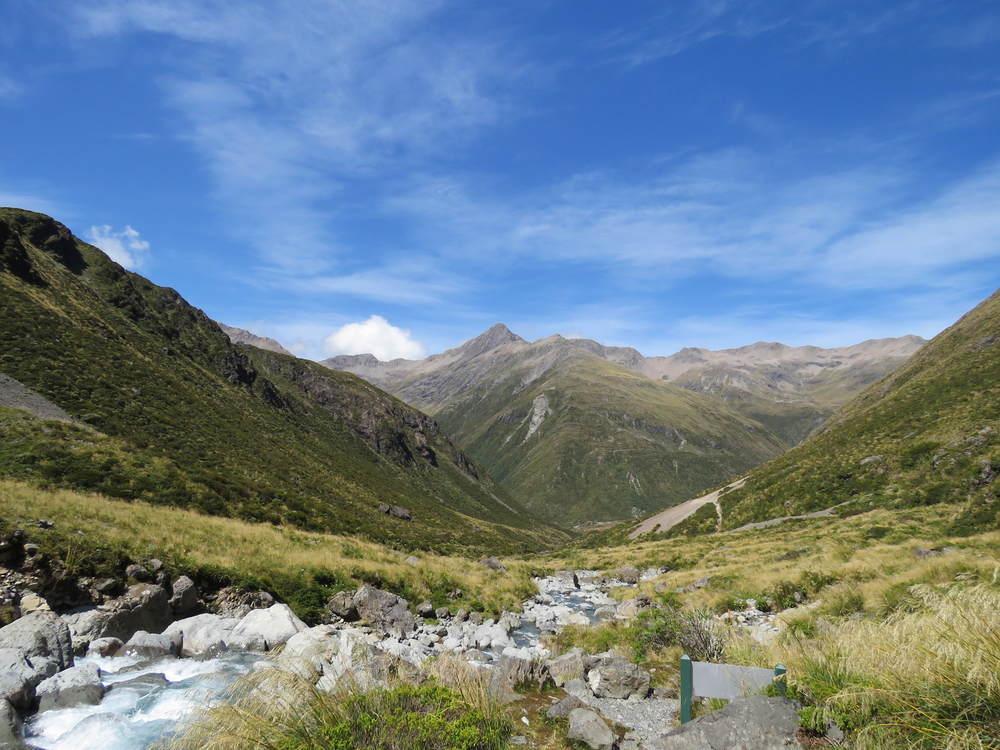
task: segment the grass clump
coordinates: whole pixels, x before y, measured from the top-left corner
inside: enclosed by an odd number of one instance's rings
[[[899,611],[880,623],[867,620],[848,621],[816,640],[795,642],[780,655],[798,692],[814,705],[803,713],[803,724],[822,733],[828,719],[833,719],[844,729],[855,730],[853,746],[860,749],[889,747],[970,749],[1000,748],[1000,592],[987,584],[966,585],[955,583],[943,586],[915,585],[909,591],[916,604],[914,611]]]
[[[399,679],[363,690],[354,682],[344,681],[331,693],[319,689],[302,677],[275,668],[251,674],[236,684],[222,704],[198,713],[168,746],[168,750],[241,750],[245,748],[267,748],[271,750],[499,750],[505,747],[513,729],[501,706],[489,698],[481,681],[453,688],[431,681],[415,684]]]

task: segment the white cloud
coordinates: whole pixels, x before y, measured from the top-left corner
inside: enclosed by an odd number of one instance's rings
[[[382,362],[397,358],[420,359],[425,355],[424,346],[418,341],[412,340],[410,331],[393,326],[383,317],[374,315],[364,322],[347,324],[329,335],[324,342],[324,348],[327,355],[371,353]]]
[[[126,268],[133,270],[143,267],[148,259],[149,251],[149,242],[140,239],[139,232],[127,225],[123,231],[116,233],[110,225],[92,226],[86,233],[87,239],[94,245],[101,249],[113,260]]]

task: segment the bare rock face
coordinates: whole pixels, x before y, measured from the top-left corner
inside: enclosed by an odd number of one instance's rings
[[[588,674],[589,685],[595,696],[602,698],[631,699],[644,699],[649,692],[650,676],[644,669],[623,658],[616,658],[593,667]]]
[[[412,515],[409,510],[400,506],[384,504],[381,504],[378,508],[379,512],[404,521],[412,521]]]
[[[253,609],[265,609],[272,606],[275,602],[274,597],[264,591],[249,591],[233,587],[227,587],[220,590],[215,596],[216,613],[225,618],[232,618],[241,619]]]
[[[510,656],[502,656],[498,662],[492,667],[488,688],[491,694],[501,698],[505,693],[514,691],[516,687],[520,685],[531,684],[540,690],[552,679],[545,665],[539,662]]]
[[[354,605],[362,619],[366,620],[375,630],[392,637],[403,638],[415,630],[416,626],[414,618],[405,599],[366,584],[358,589],[353,598]]]
[[[326,609],[332,614],[347,622],[352,622],[358,620],[360,616],[357,608],[354,603],[354,596],[348,592],[342,591],[334,595],[326,604]]]

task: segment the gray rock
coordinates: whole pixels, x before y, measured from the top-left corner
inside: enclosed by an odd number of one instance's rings
[[[553,576],[561,581],[578,589],[580,588],[580,582],[576,571],[570,569],[556,572]]]
[[[168,635],[151,634],[144,631],[138,631],[122,646],[121,653],[148,658],[161,658],[166,656],[175,655],[179,652],[181,639],[178,635],[176,639]]]
[[[162,673],[145,673],[129,679],[120,681],[108,686],[107,693],[118,690],[133,690],[145,695],[167,686],[169,682]]]
[[[604,720],[594,711],[584,708],[576,708],[569,713],[570,728],[566,739],[583,742],[595,750],[611,750],[615,741],[615,736]]]
[[[585,653],[582,649],[574,648],[564,654],[550,661],[546,665],[555,684],[560,687],[570,680],[584,677],[585,671],[583,658]]]
[[[432,603],[428,600],[425,600],[419,604],[416,609],[418,615],[425,618],[435,618],[435,609]]]
[[[358,614],[380,633],[393,637],[404,638],[414,631],[416,627],[414,618],[405,599],[365,584],[358,589],[353,598]]]
[[[418,566],[420,562],[419,558],[411,555],[404,560],[404,563],[413,567]]]
[[[73,666],[72,642],[69,629],[63,619],[51,612],[39,610],[20,618],[0,629],[0,649],[7,648],[17,649],[28,661],[35,657],[50,657],[57,663],[60,670]]]
[[[220,590],[215,596],[215,612],[225,618],[233,618],[240,619],[252,610],[270,608],[275,602],[274,597],[266,591],[250,591],[234,587],[227,587]]]
[[[8,701],[0,701],[0,748],[7,748],[22,747],[22,722],[17,712]]]
[[[98,667],[93,664],[83,664],[66,670],[41,682],[36,690],[40,713],[52,709],[69,707],[80,704],[97,705],[104,694]]]
[[[614,572],[614,576],[623,582],[629,584],[636,584],[640,581],[641,574],[639,570],[633,566],[629,566],[618,569]]]
[[[36,594],[28,594],[21,597],[20,606],[19,606],[22,616],[35,611],[51,611],[51,608],[46,600],[42,597]]]
[[[124,644],[121,639],[112,637],[94,639],[88,646],[87,651],[88,656],[112,657],[122,648]]]
[[[435,617],[440,620],[446,619],[451,617],[451,613],[448,607],[443,606],[436,609],[434,612]]]
[[[588,679],[590,687],[595,696],[601,698],[630,699],[644,699],[649,692],[650,676],[644,669],[623,658],[615,658],[592,668],[588,675]]]
[[[23,696],[26,692],[31,692],[31,698],[23,698],[29,703],[24,708],[28,708],[33,700],[35,687],[41,682],[57,673],[60,668],[59,663],[51,657],[32,655],[29,660],[19,649],[4,648],[0,650],[0,674],[9,673],[22,680],[30,687],[29,691],[22,691],[15,682],[7,681],[6,691],[13,690],[14,694],[5,696],[21,709],[17,695],[20,690]]]
[[[287,604],[275,604],[268,608],[253,610],[246,614],[233,629],[229,639],[229,643],[238,643],[245,638],[251,650],[271,650],[276,646],[285,643],[297,633],[307,629],[305,623],[295,615]]]
[[[476,612],[472,612],[468,617],[468,621],[478,626],[483,623],[483,614]]]
[[[546,713],[546,717],[550,719],[561,718],[568,718],[570,713],[575,709],[582,707],[585,705],[576,695],[569,695],[550,708]]]
[[[583,678],[576,678],[568,681],[562,686],[564,690],[571,695],[574,695],[584,700],[593,697],[588,684]]]
[[[125,574],[127,579],[133,579],[138,582],[147,582],[150,577],[149,571],[141,565],[137,564],[132,564],[126,567]]]
[[[153,584],[141,583],[130,587],[124,596],[92,609],[66,616],[75,644],[84,644],[96,639],[106,637],[115,637],[126,641],[135,633],[141,630],[151,633],[161,633],[171,622],[173,617],[167,592],[163,587]]]
[[[30,710],[35,698],[35,687],[25,673],[19,670],[5,670],[0,672],[0,698],[22,711]]]
[[[497,571],[506,571],[506,569],[502,563],[494,556],[488,556],[479,561],[480,563],[489,569]]]
[[[185,657],[200,658],[213,658],[227,649],[227,639],[240,620],[233,618],[225,618],[215,614],[205,613],[178,620],[170,625],[162,634],[175,638],[180,637],[181,643],[180,654]]]
[[[753,696],[733,701],[725,707],[694,720],[669,732],[649,745],[653,750],[727,750],[731,748],[752,748],[756,750],[784,750],[802,747],[795,737],[799,721],[798,711],[800,704],[793,700],[760,696]]]
[[[378,508],[379,512],[401,520],[412,521],[412,515],[409,510],[400,506],[391,506],[387,504],[382,504]]]
[[[352,622],[359,619],[359,614],[357,608],[355,607],[353,595],[345,591],[341,591],[334,595],[326,604],[326,609],[332,614],[348,622]]]
[[[160,571],[163,567],[163,562],[157,558],[153,558],[148,560],[146,566],[150,570],[155,572]]]
[[[498,696],[514,691],[520,686],[529,685],[540,690],[552,679],[546,666],[542,663],[510,656],[502,656],[492,668],[488,685],[488,691],[493,695]]]
[[[172,594],[169,603],[172,609],[175,614],[184,614],[189,612],[197,607],[199,598],[199,593],[197,588],[192,579],[186,576],[180,576],[173,583],[171,588]]]

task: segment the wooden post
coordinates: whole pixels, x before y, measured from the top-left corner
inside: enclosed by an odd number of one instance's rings
[[[691,658],[685,654],[681,656],[680,669],[680,717],[681,725],[691,721],[692,699],[693,688],[692,665]]]
[[[775,683],[776,683],[781,697],[786,697],[787,684],[786,672],[784,665],[779,663],[775,667],[774,671],[775,677]]]

